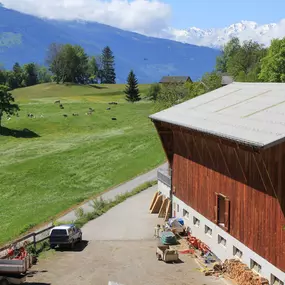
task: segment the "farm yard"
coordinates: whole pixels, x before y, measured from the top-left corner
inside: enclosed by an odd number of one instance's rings
[[[1,221],[0,244],[3,244],[39,224],[50,220],[60,213],[107,189],[155,167],[163,162],[164,158],[163,152],[154,128],[148,116],[152,111],[152,104],[145,101],[133,104],[124,101],[124,85],[74,86],[70,85],[42,84],[27,88],[18,89],[12,92],[21,109],[18,117],[13,117],[9,120],[3,116],[3,134],[0,138],[0,150],[1,154],[0,167],[0,195]],[[140,85],[142,95],[147,91],[148,85]],[[109,105],[108,102],[117,102],[117,105]],[[58,99],[63,108],[59,108]],[[94,108],[94,112],[89,111]]]

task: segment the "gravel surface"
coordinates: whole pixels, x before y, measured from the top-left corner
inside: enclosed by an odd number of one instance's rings
[[[181,262],[177,264],[168,264],[157,261],[155,254],[156,250],[157,240],[153,237],[154,227],[158,221],[157,215],[152,215],[148,213],[148,208],[156,188],[151,188],[127,200],[99,218],[90,222],[83,227],[83,237],[85,241],[78,245],[74,251],[62,250],[64,251],[57,251],[44,259],[40,259],[39,264],[33,267],[33,276],[28,278],[28,284],[39,285],[60,285],[64,284],[73,285],[107,285],[109,281],[113,281],[126,285],[188,285],[186,284],[205,285],[224,284],[224,280],[211,277],[206,277],[200,272],[198,264],[192,259],[185,255],[180,255]]]

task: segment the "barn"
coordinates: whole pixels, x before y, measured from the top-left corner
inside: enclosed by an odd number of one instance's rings
[[[239,258],[252,269],[268,279],[273,284],[285,284],[285,116],[285,83],[234,83],[228,85],[150,116],[156,128],[168,161],[169,169],[159,170],[158,177],[158,186],[160,191],[171,199],[173,216],[182,217],[191,230],[193,235],[205,242],[220,259]]]

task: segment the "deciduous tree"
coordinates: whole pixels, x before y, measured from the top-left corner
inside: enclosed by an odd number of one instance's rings
[[[14,99],[12,95],[9,91],[9,89],[7,86],[1,85],[0,86],[0,129],[1,127],[2,118],[5,112],[8,115],[13,115],[18,111],[20,110],[18,105],[14,103]]]
[[[281,39],[276,39],[271,42],[271,46],[269,47],[267,55],[261,60],[261,70],[259,75],[259,79],[266,82],[285,82],[285,38]]]

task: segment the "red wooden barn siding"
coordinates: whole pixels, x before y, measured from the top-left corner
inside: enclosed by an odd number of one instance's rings
[[[285,143],[279,145],[258,153],[247,147],[242,146],[235,143],[208,136],[168,124],[156,122],[155,124],[172,167],[172,186],[176,196],[208,219],[214,222],[215,191],[228,196],[230,200],[230,234],[255,252],[283,271],[285,271],[285,232],[282,228],[285,224]]]

